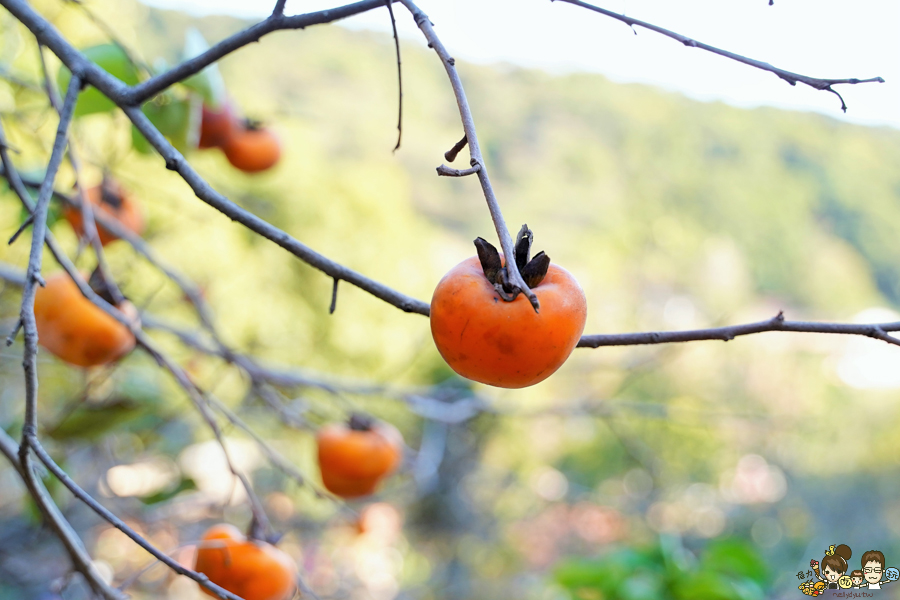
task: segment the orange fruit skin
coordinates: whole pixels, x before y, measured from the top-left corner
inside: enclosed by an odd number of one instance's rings
[[[402,454],[402,437],[394,427],[385,423],[378,423],[369,431],[358,431],[350,429],[347,425],[332,424],[321,428],[317,434],[318,458],[323,484],[329,491],[343,498],[353,498],[368,495],[374,492],[379,482],[399,466]]]
[[[478,258],[472,256],[449,271],[437,285],[432,299],[430,321],[434,341],[442,357],[456,373],[471,380],[502,388],[520,388],[536,384],[553,374],[567,359],[579,341],[585,325],[587,306],[583,290],[571,273],[552,263],[544,280],[532,290],[540,302],[540,312],[536,314],[527,298],[522,293],[512,302],[503,301],[485,276]]]
[[[39,344],[62,360],[79,367],[90,367],[112,362],[124,356],[134,348],[136,341],[130,330],[83,296],[77,286],[63,271],[46,279],[46,286],[37,288],[34,307]],[[126,301],[118,307],[125,315],[137,321],[137,311],[131,303]]]
[[[121,188],[117,188],[117,194],[122,204],[117,207],[102,201],[102,186],[96,186],[85,190],[84,195],[95,213],[101,212],[104,216],[118,220],[126,228],[139,236],[144,230],[145,224],[144,218],[138,205],[132,198],[123,192]],[[66,206],[64,210],[64,216],[79,236],[84,237],[83,221],[80,208]],[[96,222],[98,235],[101,245],[105,246],[119,238]]]
[[[232,165],[242,171],[249,173],[255,173],[269,169],[279,161],[281,153],[281,144],[277,136],[270,129],[243,129],[233,132],[232,136],[225,141],[222,148],[227,158]]]
[[[289,600],[295,595],[298,572],[297,566],[287,554],[269,543],[246,539],[236,527],[226,524],[221,524],[212,527],[205,533],[196,553],[194,570],[204,574],[214,583],[246,600]],[[201,586],[201,590],[207,595],[218,598],[215,594]]]
[[[222,104],[219,110],[212,109],[205,104],[202,107],[202,113],[200,135],[198,143],[198,148],[210,148],[223,146],[240,127],[230,104],[226,102]]]

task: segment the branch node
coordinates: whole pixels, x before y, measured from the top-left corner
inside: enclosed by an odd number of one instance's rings
[[[180,158],[176,157],[166,159],[165,165],[166,169],[173,171],[177,171],[180,162]]]

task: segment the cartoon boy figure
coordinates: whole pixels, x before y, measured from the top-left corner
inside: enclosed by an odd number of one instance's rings
[[[885,558],[882,552],[875,550],[871,550],[864,552],[861,558],[861,564],[864,577],[868,585],[868,590],[881,589],[882,581],[882,576],[885,570]]]
[[[863,580],[863,571],[859,570],[854,570],[850,575],[852,582],[852,588],[856,589],[860,588]]]

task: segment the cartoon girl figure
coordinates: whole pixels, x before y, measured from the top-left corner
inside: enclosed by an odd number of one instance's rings
[[[863,581],[863,572],[860,570],[853,570],[850,575],[852,582],[852,588],[856,589],[860,588]]]
[[[837,546],[831,545],[820,563],[821,573],[818,568],[814,568],[814,572],[819,579],[826,584],[828,589],[839,589],[839,579],[847,573],[848,566],[847,561],[852,557],[852,550],[846,545],[842,544]]]

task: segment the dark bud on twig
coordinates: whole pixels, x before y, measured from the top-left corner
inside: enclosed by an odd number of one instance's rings
[[[520,272],[530,260],[530,253],[533,240],[533,233],[525,223],[517,234],[515,249],[516,265]]]
[[[459,152],[467,145],[468,141],[465,134],[462,139],[458,142],[449,150],[444,154],[445,158],[448,162],[453,162],[457,157]]]
[[[474,241],[477,251],[478,257],[483,269],[484,274],[490,283],[494,284],[501,283],[500,277],[500,273],[502,269],[502,264],[499,253],[495,247],[481,237],[477,237]]]
[[[329,309],[329,314],[333,314],[336,310],[336,306],[338,290],[338,286],[340,279],[338,278],[334,278],[331,303]]]
[[[113,179],[104,174],[104,177],[101,186],[101,202],[117,209],[121,208],[122,200],[121,190]]]
[[[356,431],[370,431],[374,425],[374,419],[367,415],[360,413],[352,413],[348,421],[348,424],[351,430]]]
[[[105,279],[101,270],[98,266],[91,274],[88,281],[89,287],[99,296],[111,305],[116,306],[117,304],[112,292],[111,288]]]
[[[529,288],[535,288],[543,281],[548,271],[550,264],[550,257],[541,250],[520,272],[523,279]]]

